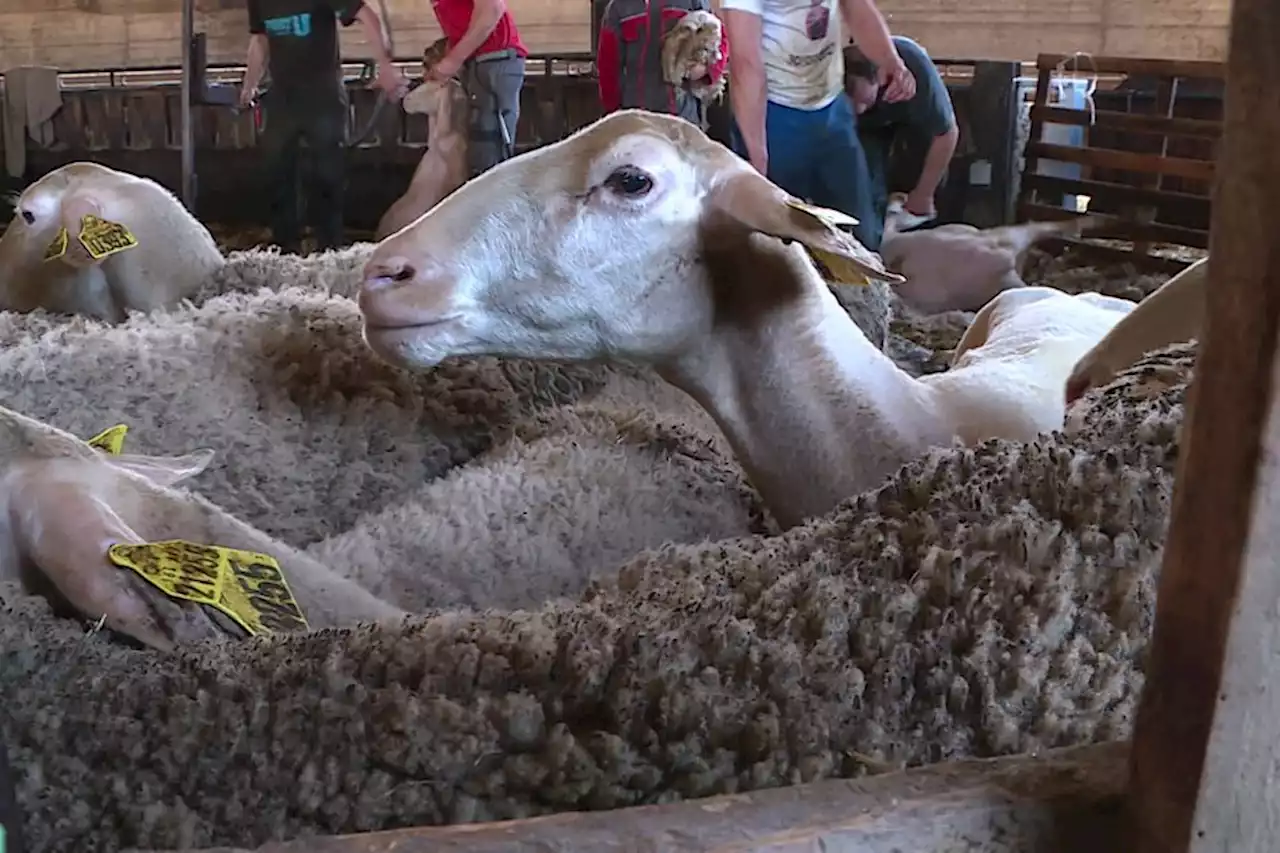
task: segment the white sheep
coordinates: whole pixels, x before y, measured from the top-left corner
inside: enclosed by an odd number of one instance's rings
[[[26,188],[17,198],[13,220],[0,238],[0,309],[28,312],[41,308],[55,312],[80,314],[118,323],[131,311],[146,311],[173,306],[191,295],[226,260],[208,230],[191,215],[174,195],[157,182],[91,162],[72,162],[50,172]]]
[[[943,224],[932,228],[905,231],[899,230],[910,215],[904,210],[905,194],[895,193],[889,198],[880,253],[886,266],[907,279],[896,287],[898,294],[914,309],[931,314],[954,310],[976,311],[999,292],[1025,285],[1020,272],[1029,248],[1043,240],[1082,233],[1103,223],[1098,217],[1082,217],[1062,222],[1031,222],[985,229],[962,223]]]
[[[280,563],[303,613],[320,626],[394,618],[404,613],[301,553],[278,542],[203,500],[172,488],[207,468],[214,454],[206,450],[175,457],[103,453],[68,433],[6,409],[0,411],[0,582],[30,581],[32,570],[49,582],[76,611],[158,650],[223,635],[210,610],[163,594],[136,573],[122,570],[107,557],[110,546],[160,541],[174,538],[267,554]]]
[[[108,534],[127,541],[177,539],[267,553],[279,562],[312,628],[335,627],[378,611],[370,595],[393,611],[475,606],[531,607],[571,593],[646,547],[732,537],[768,529],[761,505],[709,418],[685,395],[643,369],[474,358],[423,373],[391,368],[364,346],[356,303],[325,291],[343,269],[353,279],[361,249],[310,258],[256,252],[234,253],[207,288],[229,290],[168,311],[134,315],[121,325],[36,313],[0,313],[0,379],[11,420],[87,437],[119,422],[130,427],[124,445],[159,461],[88,457],[82,443],[57,433],[74,462],[49,462],[27,473],[11,506],[26,513],[23,530],[44,531],[34,577],[49,576],[77,611],[159,649],[223,631],[205,610],[177,606],[105,561]],[[0,447],[0,471],[24,467],[27,443]],[[154,473],[155,488],[115,470],[122,466]],[[358,588],[346,610],[333,577]],[[217,459],[189,455],[196,446],[218,448]],[[15,579],[16,556],[0,579]]]
[[[1066,401],[1069,406],[1090,389],[1107,385],[1118,372],[1131,365],[1146,354],[1171,344],[1192,340],[1201,334],[1205,309],[1209,260],[1207,256],[1190,264],[1141,301],[1136,308],[1123,319],[1086,353],[1079,360],[1068,377],[1065,392]]]
[[[662,40],[661,59],[663,78],[668,84],[678,88],[687,85],[693,96],[707,103],[718,101],[724,92],[728,77],[727,72],[719,74],[713,81],[707,70],[723,58],[723,23],[711,10],[691,10],[683,15],[670,29]]]
[[[871,487],[932,447],[997,437],[1026,440],[1063,425],[1062,383],[1075,361],[1133,307],[1132,302],[1089,294],[1074,297],[1046,287],[1004,291],[984,307],[956,352],[953,370],[915,380],[869,343],[840,306],[804,251],[813,251],[836,277],[850,284],[872,278],[897,281],[875,256],[834,225],[849,218],[796,201],[690,123],[674,117],[630,109],[607,116],[559,143],[529,152],[470,182],[408,228],[382,241],[370,258],[359,298],[370,347],[393,363],[426,368],[452,356],[483,354],[577,360],[608,358],[642,361],[703,405],[714,417],[773,514],[787,528],[828,511],[843,499]]]
[[[468,174],[468,124],[469,102],[467,94],[457,78],[451,78],[442,84],[427,79],[404,98],[401,105],[406,112],[426,115],[428,119],[428,136],[427,147],[413,174],[408,188],[387,210],[379,221],[375,234],[377,239],[382,239],[413,221],[466,181]],[[443,55],[448,41],[441,39],[424,51],[424,77]]]

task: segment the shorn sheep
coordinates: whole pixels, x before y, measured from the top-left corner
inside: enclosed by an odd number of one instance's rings
[[[572,601],[555,601],[529,609],[437,612],[392,623],[192,648],[181,656],[131,650],[51,617],[44,601],[0,584],[0,694],[6,698],[0,728],[16,770],[19,805],[33,849],[54,853],[260,844],[272,839],[627,806],[769,787],[969,756],[991,756],[1124,737],[1130,733],[1154,611],[1155,580],[1168,512],[1190,348],[1160,356],[1173,369],[1166,387],[1110,396],[1130,376],[1145,377],[1148,359],[1081,402],[1079,432],[932,451],[826,516],[784,534],[671,546],[640,554]],[[410,512],[401,523],[430,523]]]
[[[146,311],[172,306],[193,294],[225,260],[206,227],[200,224],[173,194],[156,182],[90,162],[74,162],[51,171],[23,190],[16,201],[13,219],[0,237],[0,309],[25,312],[41,308],[62,313],[79,314],[109,321],[122,321],[129,311]]]
[[[872,278],[893,282],[878,258],[832,224],[845,217],[799,203],[687,121],[656,113],[621,110],[557,143],[522,155],[470,182],[415,223],[380,243],[367,265],[360,300],[370,347],[395,364],[426,368],[451,356],[480,354],[578,360],[616,357],[648,363],[712,414],[770,510],[785,528],[825,513],[845,498],[871,488],[930,448],[1000,437],[1027,441],[1064,424],[1063,382],[1076,361],[1135,304],[1091,293],[1071,296],[1051,288],[1021,288],[1000,293],[977,314],[946,373],[913,378],[862,336],[805,254],[809,249],[846,285]]]
[[[461,83],[453,77],[441,84],[424,77],[445,54],[448,40],[441,38],[426,49],[423,60],[424,82],[408,94],[402,101],[402,107],[408,113],[424,114],[428,120],[428,138],[426,150],[414,171],[408,189],[387,210],[380,219],[374,235],[380,240],[413,221],[466,181],[468,174],[468,123],[469,99]]]
[[[1127,316],[1079,360],[1068,378],[1065,391],[1067,404],[1072,403],[1091,388],[1105,385],[1121,370],[1129,366],[1146,353],[1172,344],[1191,340],[1199,336],[1204,321],[1208,271],[1208,256],[1189,265],[1140,302],[1137,308]]]
[[[905,194],[896,193],[889,198],[880,253],[887,267],[907,279],[896,286],[896,292],[915,310],[932,313],[956,310],[976,311],[999,293],[1009,289],[1025,286],[1021,271],[1028,250],[1038,242],[1055,237],[1074,236],[1100,226],[1103,221],[1096,217],[1083,217],[1063,222],[1033,222],[983,229],[963,223],[942,224],[932,228],[900,231],[900,222],[907,216],[904,206]]]

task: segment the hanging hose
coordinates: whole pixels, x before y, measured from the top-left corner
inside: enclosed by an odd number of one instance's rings
[[[353,148],[363,143],[373,132],[385,107],[390,100],[388,93],[380,89],[374,106],[368,120],[361,130],[346,143],[348,148]],[[394,61],[395,53],[393,30],[390,23],[386,0],[378,0],[381,32],[389,54]],[[374,82],[377,77],[377,65],[373,60],[365,63],[360,78],[361,82]]]

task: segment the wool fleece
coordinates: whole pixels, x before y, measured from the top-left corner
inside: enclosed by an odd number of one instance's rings
[[[3,735],[18,771],[20,804],[34,849],[54,852],[258,844],[273,839],[626,806],[782,785],[969,756],[987,756],[1126,737],[1131,730],[1153,618],[1155,584],[1167,522],[1185,386],[1195,350],[1174,347],[1162,354],[1161,387],[1149,392],[1141,381],[1146,359],[1118,379],[1136,390],[1112,399],[1105,388],[1086,398],[1071,429],[1027,444],[993,440],[969,449],[938,450],[904,468],[881,488],[849,499],[826,516],[785,533],[662,546],[639,554],[577,596],[522,609],[437,610],[381,627],[357,626],[288,637],[196,646],[170,655],[134,650],[50,617],[46,604],[11,588],[0,592],[0,689],[4,696]]]

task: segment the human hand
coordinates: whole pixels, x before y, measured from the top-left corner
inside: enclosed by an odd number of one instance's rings
[[[899,57],[897,62],[892,65],[883,65],[878,68],[877,73],[878,80],[883,92],[883,99],[887,104],[909,100],[916,94],[916,81],[910,71]]]
[[[397,100],[401,99],[408,91],[408,82],[403,73],[392,61],[379,61],[377,75],[374,82],[376,87],[380,89],[390,97]]]
[[[707,76],[707,68],[705,64],[698,63],[691,66],[688,70],[687,79],[694,81],[698,81]]]
[[[902,207],[908,212],[920,216],[936,216],[936,209],[934,197],[931,193],[923,193],[917,189],[913,189],[906,197]]]
[[[238,99],[238,104],[241,109],[249,109],[255,104],[257,96],[257,86],[251,87],[242,85],[239,92]]]
[[[448,53],[437,62],[430,70],[427,75],[428,79],[434,80],[435,82],[443,83],[457,75],[460,70],[462,62],[452,54]]]

